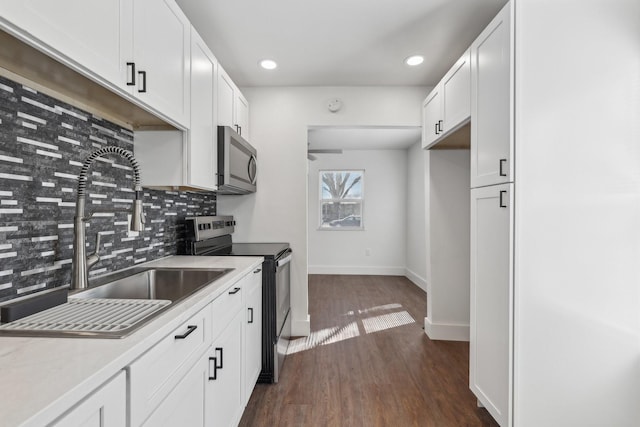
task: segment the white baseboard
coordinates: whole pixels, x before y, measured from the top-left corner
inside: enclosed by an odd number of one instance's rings
[[[425,316],[424,322],[425,332],[428,337],[433,340],[463,341],[470,341],[470,329],[469,325],[459,324],[454,324],[432,323],[431,319]]]
[[[412,282],[424,291],[426,292],[427,290],[427,284],[426,279],[420,276],[408,268],[405,268],[405,276]]]
[[[293,320],[291,327],[292,331],[291,332],[292,336],[310,336],[310,315],[307,315],[306,319],[300,320]]]
[[[405,267],[390,267],[368,266],[316,266],[308,265],[308,274],[324,274],[347,275],[378,275],[401,276],[405,276]]]

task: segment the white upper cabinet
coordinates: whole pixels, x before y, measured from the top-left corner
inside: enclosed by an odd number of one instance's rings
[[[132,1],[122,0],[88,1],[84,0],[22,0],[20,1],[4,1],[0,10],[1,18],[17,31],[27,34],[45,44],[46,51],[55,57],[64,56],[78,68],[86,70],[111,83],[124,82],[123,77],[126,72],[126,58],[132,55],[131,37],[133,13]]]
[[[472,44],[471,51],[471,188],[513,181],[513,146],[511,110],[511,89],[512,85],[511,62],[511,40],[510,9],[508,4],[491,22]]]
[[[214,190],[217,188],[217,126],[215,89],[218,64],[217,60],[197,32],[193,28],[191,39],[191,122],[188,139],[187,160],[188,182],[191,186]]]
[[[422,107],[423,117],[422,147],[425,148],[432,146],[435,141],[438,140],[440,134],[439,129],[439,124],[441,113],[440,86],[438,86],[432,90],[425,100]]]
[[[466,51],[458,60],[426,98],[423,104],[423,133],[422,148],[430,148],[468,122],[470,115],[470,58],[469,51]]]
[[[121,95],[132,97],[158,115],[163,116],[187,129],[189,122],[189,100],[190,22],[173,0],[114,0],[94,1],[72,0],[28,0],[3,2],[0,10],[2,26],[54,58]]]
[[[218,125],[223,126],[230,126],[245,139],[249,141],[249,105],[246,99],[224,69],[220,66],[218,70]]]
[[[471,100],[470,91],[470,84],[471,80],[470,75],[470,54],[467,50],[447,73],[441,82],[442,100],[442,121],[441,130],[444,135],[456,129],[462,124],[469,120],[470,116],[470,104]]]
[[[189,125],[189,98],[190,42],[191,24],[173,0],[134,0],[133,56],[129,62],[135,63],[135,70],[129,65],[125,78],[128,83],[135,82],[133,86],[133,94],[145,103],[186,127]]]

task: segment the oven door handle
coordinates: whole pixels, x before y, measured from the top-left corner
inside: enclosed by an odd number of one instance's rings
[[[291,252],[290,254],[276,262],[276,267],[278,268],[291,262],[292,256]]]

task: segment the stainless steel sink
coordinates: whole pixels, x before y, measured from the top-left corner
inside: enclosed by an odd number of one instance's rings
[[[168,300],[174,303],[195,292],[206,285],[228,273],[231,269],[186,269],[154,268],[134,269],[136,268],[96,279],[91,283],[89,288],[69,294],[71,298],[95,298],[118,299],[145,299]]]
[[[21,319],[0,326],[0,336],[82,337],[101,338],[120,338],[125,337],[165,311],[170,309],[187,297],[222,277],[234,269],[188,269],[166,268],[133,268],[91,280],[90,288],[69,293],[69,302]]]

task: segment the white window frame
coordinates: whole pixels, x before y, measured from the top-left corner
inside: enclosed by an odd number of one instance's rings
[[[364,224],[365,181],[365,169],[322,169],[318,171],[319,188],[318,207],[318,231],[360,231],[365,229]],[[360,173],[362,177],[360,182],[361,186],[361,198],[327,199],[323,198],[323,182],[322,178],[323,174],[328,172],[341,173],[347,172]],[[360,204],[360,226],[336,226],[332,227],[328,226],[323,226],[323,214],[322,210],[324,202],[355,202]]]

